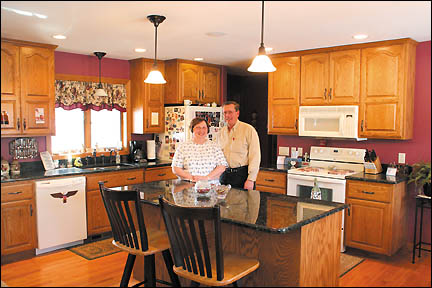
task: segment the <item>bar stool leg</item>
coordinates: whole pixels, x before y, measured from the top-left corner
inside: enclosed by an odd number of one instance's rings
[[[144,269],[145,269],[144,273],[146,282],[144,284],[145,287],[156,287],[156,283],[155,264],[155,256],[153,253],[152,255],[148,255],[144,257]]]
[[[132,268],[133,268],[136,257],[136,255],[130,254],[128,254],[127,262],[126,263],[123,274],[120,284],[120,287],[127,287],[131,276]]]
[[[170,251],[167,249],[168,250],[164,250],[162,253],[166,267],[170,277],[171,282],[174,287],[181,287],[180,282],[178,277],[177,274],[174,273],[173,268],[173,263]]]
[[[416,207],[415,211],[415,215],[414,232],[414,236],[413,249],[412,262],[414,265],[415,261],[415,252],[417,244],[416,243],[416,239],[417,241],[416,237],[417,223],[417,218],[418,210],[417,201],[418,201],[416,198],[416,204],[415,202]]]
[[[418,256],[420,259],[421,255],[421,251],[422,237],[422,232],[423,216],[423,200],[420,200],[420,210],[421,214],[420,219],[420,226],[419,243],[419,252]]]

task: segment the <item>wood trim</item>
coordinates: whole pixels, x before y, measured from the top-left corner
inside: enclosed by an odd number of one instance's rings
[[[91,147],[91,112],[90,110],[86,110],[85,112],[84,110],[84,144],[86,148],[89,147]]]
[[[276,54],[268,55],[271,59],[275,58],[293,56],[297,56],[311,54],[321,53],[325,53],[344,50],[358,49],[374,47],[381,46],[395,45],[409,43],[415,46],[419,43],[411,38],[400,38],[402,39],[388,40],[382,41],[372,42],[357,44],[353,44],[338,46],[305,50],[294,51],[290,52],[285,52]]]
[[[31,46],[44,48],[53,49],[53,50],[57,48],[59,46],[57,45],[48,44],[33,42],[20,40],[5,38],[1,38],[1,41],[4,42],[12,43],[18,46]]]
[[[171,59],[164,61],[167,62],[184,63],[192,64],[202,66],[206,66],[213,67],[221,69],[222,65],[215,64],[198,61],[189,60],[177,58],[173,58],[175,59]]]
[[[56,72],[55,76],[55,80],[68,80],[73,81],[94,82],[99,82],[99,77],[97,76],[74,75],[72,74],[57,74]],[[116,84],[122,84],[126,85],[130,80],[129,79],[119,78],[101,77],[101,82],[105,83]]]

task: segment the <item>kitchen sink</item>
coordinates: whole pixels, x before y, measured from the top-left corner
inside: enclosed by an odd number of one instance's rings
[[[80,168],[84,170],[95,171],[106,170],[119,169],[122,167],[132,167],[136,166],[134,164],[124,163],[121,163],[117,164],[108,164],[99,166],[91,167],[86,167]]]

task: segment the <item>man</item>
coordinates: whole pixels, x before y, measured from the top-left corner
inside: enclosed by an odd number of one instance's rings
[[[223,110],[226,126],[222,128],[219,134],[218,142],[224,154],[229,166],[221,176],[220,181],[224,185],[229,184],[233,187],[247,189],[255,189],[255,182],[259,169],[261,157],[259,139],[257,132],[253,126],[238,120],[240,112],[238,103],[234,101],[228,101],[223,104]]]

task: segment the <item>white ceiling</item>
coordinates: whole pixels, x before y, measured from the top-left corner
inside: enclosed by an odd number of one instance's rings
[[[158,59],[165,60],[174,58],[191,59],[195,57],[203,57],[205,62],[229,66],[232,72],[244,72],[253,58],[257,54],[261,35],[261,1],[69,1],[1,1],[1,6],[47,15],[47,19],[24,16],[1,8],[1,37],[59,45],[56,51],[93,55],[93,51],[106,51],[106,57],[126,60],[138,58],[154,58],[154,26],[145,18],[152,14],[164,15],[167,19],[158,27]],[[431,40],[431,1],[265,1],[264,45],[275,49],[269,54],[324,47],[409,37],[419,42]],[[369,34],[369,38],[365,40],[354,40],[352,35],[357,33]],[[225,36],[217,37],[206,36],[207,32],[224,32]],[[63,34],[67,36],[67,40],[56,40],[51,37],[55,34]],[[138,47],[147,49],[146,53],[138,53],[133,50]]]

